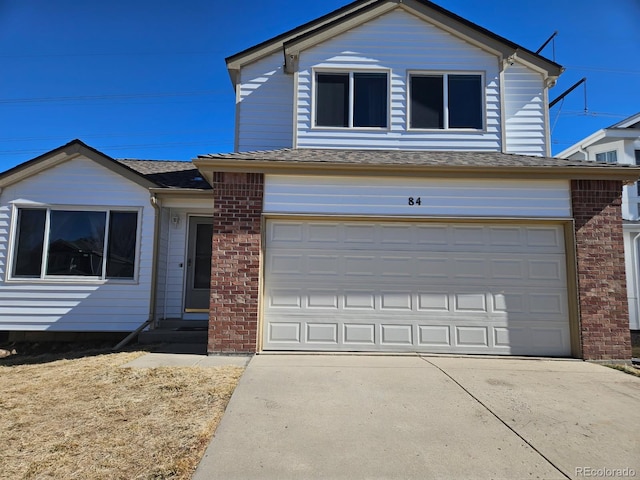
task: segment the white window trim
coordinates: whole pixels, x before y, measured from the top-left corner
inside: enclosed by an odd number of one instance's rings
[[[7,267],[4,280],[8,283],[61,283],[102,284],[112,283],[123,284],[138,284],[141,255],[142,221],[143,207],[115,206],[100,206],[56,205],[36,203],[12,203],[9,243],[7,253]],[[114,211],[119,212],[137,212],[134,273],[133,278],[106,278],[106,262],[102,261],[102,276],[80,276],[46,275],[46,267],[49,253],[47,246],[49,242],[50,226],[50,210],[81,211],[94,211],[106,213],[105,236],[103,259],[105,259],[108,246],[110,213]],[[40,277],[14,277],[14,270],[18,224],[18,213],[19,209],[39,209],[46,210],[43,244],[43,251]]]
[[[316,129],[340,131],[371,131],[378,132],[391,130],[391,70],[386,68],[365,68],[361,69],[357,68],[352,69],[334,68],[312,68],[311,89],[312,87],[311,123],[312,129]],[[387,100],[386,98],[387,112],[386,127],[363,127],[353,126],[354,108],[353,109],[354,89],[353,73],[382,73],[386,74],[387,80]],[[317,73],[338,74],[349,74],[349,99],[348,126],[344,127],[327,126],[317,125]]]
[[[406,91],[406,125],[407,131],[418,132],[446,132],[479,133],[487,133],[487,107],[486,78],[486,71],[468,71],[464,70],[456,71],[432,70],[408,70],[405,81]],[[449,121],[448,96],[448,83],[447,79],[448,75],[479,75],[481,79],[482,93],[481,105],[482,125],[482,129],[466,128],[449,128]],[[411,127],[411,76],[443,76],[443,120],[444,126],[442,129],[438,128],[417,128]]]

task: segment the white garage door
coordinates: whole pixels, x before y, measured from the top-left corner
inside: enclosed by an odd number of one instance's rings
[[[264,300],[263,349],[269,350],[371,351],[464,353],[568,356],[570,352],[567,288],[563,232],[561,227],[552,225],[520,225],[458,224],[268,220],[267,225]]]

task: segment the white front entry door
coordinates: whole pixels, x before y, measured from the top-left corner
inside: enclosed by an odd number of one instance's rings
[[[263,319],[263,349],[270,350],[377,351],[569,356],[570,342],[565,250],[562,226],[552,225],[515,225],[464,223],[430,223],[274,220],[267,221]]]

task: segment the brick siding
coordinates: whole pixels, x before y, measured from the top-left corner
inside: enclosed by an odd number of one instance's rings
[[[621,205],[622,182],[599,180],[573,180],[571,185],[573,214],[575,221],[576,249],[580,316],[580,329],[583,358],[589,360],[630,359],[631,353],[628,307],[626,293],[625,269]]]
[[[264,180],[262,174],[234,173],[215,173],[213,186],[214,202],[214,211],[212,249],[212,268],[208,336],[208,353],[250,353],[256,351],[257,340],[261,240],[261,218],[263,199]]]

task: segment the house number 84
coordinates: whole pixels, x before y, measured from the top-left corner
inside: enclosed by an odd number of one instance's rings
[[[417,205],[420,206],[421,204],[421,198],[419,197],[416,198],[412,197],[408,197],[408,205],[413,206]]]

